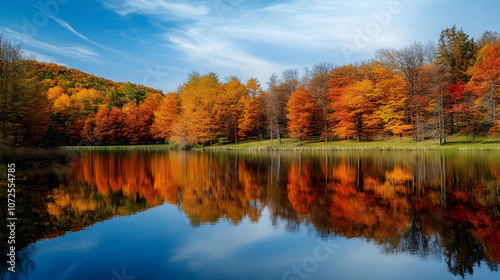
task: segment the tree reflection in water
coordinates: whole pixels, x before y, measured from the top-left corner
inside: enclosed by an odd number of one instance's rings
[[[288,230],[295,231],[305,225],[313,225],[320,236],[337,235],[349,238],[361,238],[375,243],[387,254],[407,253],[423,258],[444,259],[451,273],[462,276],[473,274],[474,268],[484,262],[492,270],[497,270],[500,262],[500,232],[499,201],[500,163],[495,160],[496,155],[484,153],[350,152],[318,153],[248,152],[244,153],[224,152],[129,152],[125,153],[92,153],[81,158],[79,163],[66,175],[63,183],[54,186],[51,175],[26,180],[42,184],[23,186],[33,191],[24,191],[22,203],[31,207],[25,210],[31,221],[21,233],[25,247],[39,239],[55,237],[69,231],[76,231],[116,215],[129,215],[165,203],[177,205],[187,216],[193,226],[227,220],[236,225],[246,217],[256,223],[266,207],[271,212],[274,224],[284,224]]]

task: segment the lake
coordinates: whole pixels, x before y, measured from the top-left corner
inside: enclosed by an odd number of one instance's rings
[[[16,267],[18,279],[129,279],[291,279],[499,279],[500,247],[500,152],[267,152],[137,151],[102,152],[75,152],[69,164],[18,169],[17,203],[18,225],[16,236],[19,248]],[[16,279],[2,267],[2,279]],[[6,217],[5,208],[5,194],[2,194],[2,217]],[[2,223],[2,236],[6,234]],[[5,253],[0,260],[5,263]]]

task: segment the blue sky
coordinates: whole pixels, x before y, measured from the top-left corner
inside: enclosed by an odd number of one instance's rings
[[[455,24],[476,39],[486,30],[500,31],[500,21],[498,17],[500,2],[493,0],[476,1],[454,0],[353,0],[349,1],[333,0],[256,1],[228,0],[204,1],[158,0],[2,0],[0,12],[0,32],[9,39],[21,40],[27,53],[42,61],[51,61],[116,81],[130,81],[166,91],[173,91],[186,80],[187,74],[193,70],[201,73],[216,72],[222,79],[233,74],[244,80],[256,76],[264,85],[272,73],[279,73],[285,69],[310,67],[319,62],[325,61],[340,65],[372,58],[376,50],[385,47],[399,47],[418,41],[438,40],[440,30]]]

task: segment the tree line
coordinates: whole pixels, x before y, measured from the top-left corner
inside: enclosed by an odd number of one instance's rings
[[[380,49],[370,61],[340,66],[325,62],[317,64],[300,76],[298,69],[287,69],[279,75],[273,73],[264,88],[259,80],[252,78],[243,83],[236,75],[222,80],[214,73],[204,74],[190,73],[186,81],[175,92],[164,94],[158,90],[130,83],[118,83],[51,63],[40,63],[23,56],[21,46],[0,37],[0,100],[1,104],[0,143],[7,145],[103,145],[159,143],[172,142],[187,146],[235,142],[252,139],[270,139],[279,143],[283,137],[295,137],[301,140],[316,136],[325,141],[348,139],[369,140],[406,136],[418,141],[429,139],[445,144],[449,135],[464,134],[473,138],[478,135],[493,136],[500,132],[498,109],[500,78],[500,34],[488,30],[477,41],[456,26],[442,30],[437,44],[416,42],[399,49]]]

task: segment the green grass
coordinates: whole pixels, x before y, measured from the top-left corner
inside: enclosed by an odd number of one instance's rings
[[[428,140],[415,143],[411,137],[405,137],[401,138],[397,137],[383,140],[367,141],[346,140],[325,142],[319,140],[319,137],[313,137],[308,140],[303,140],[301,146],[298,146],[298,139],[294,138],[283,138],[280,146],[277,140],[258,140],[227,144],[216,144],[212,146],[206,146],[205,150],[397,150],[431,150],[448,151],[471,150],[485,151],[496,150],[500,151],[500,138],[495,138],[477,137],[474,139],[459,135],[455,135],[447,138],[447,144],[440,146],[436,141]],[[69,148],[84,150],[171,150],[179,149],[179,146],[175,144],[154,144],[150,145],[129,145],[107,146],[72,146]],[[197,144],[193,149],[198,150],[203,148]]]
[[[348,140],[323,142],[319,140],[317,136],[302,142],[302,146],[298,146],[298,140],[294,138],[283,138],[281,146],[276,139],[271,144],[271,140],[246,141],[235,144],[217,145],[205,148],[209,150],[295,150],[445,150],[500,150],[500,139],[496,139],[482,137],[478,137],[474,140],[465,136],[452,136],[447,139],[447,144],[440,146],[437,141],[428,140],[421,142],[414,142],[412,138],[406,137],[401,138],[397,137],[385,140],[365,141]]]

